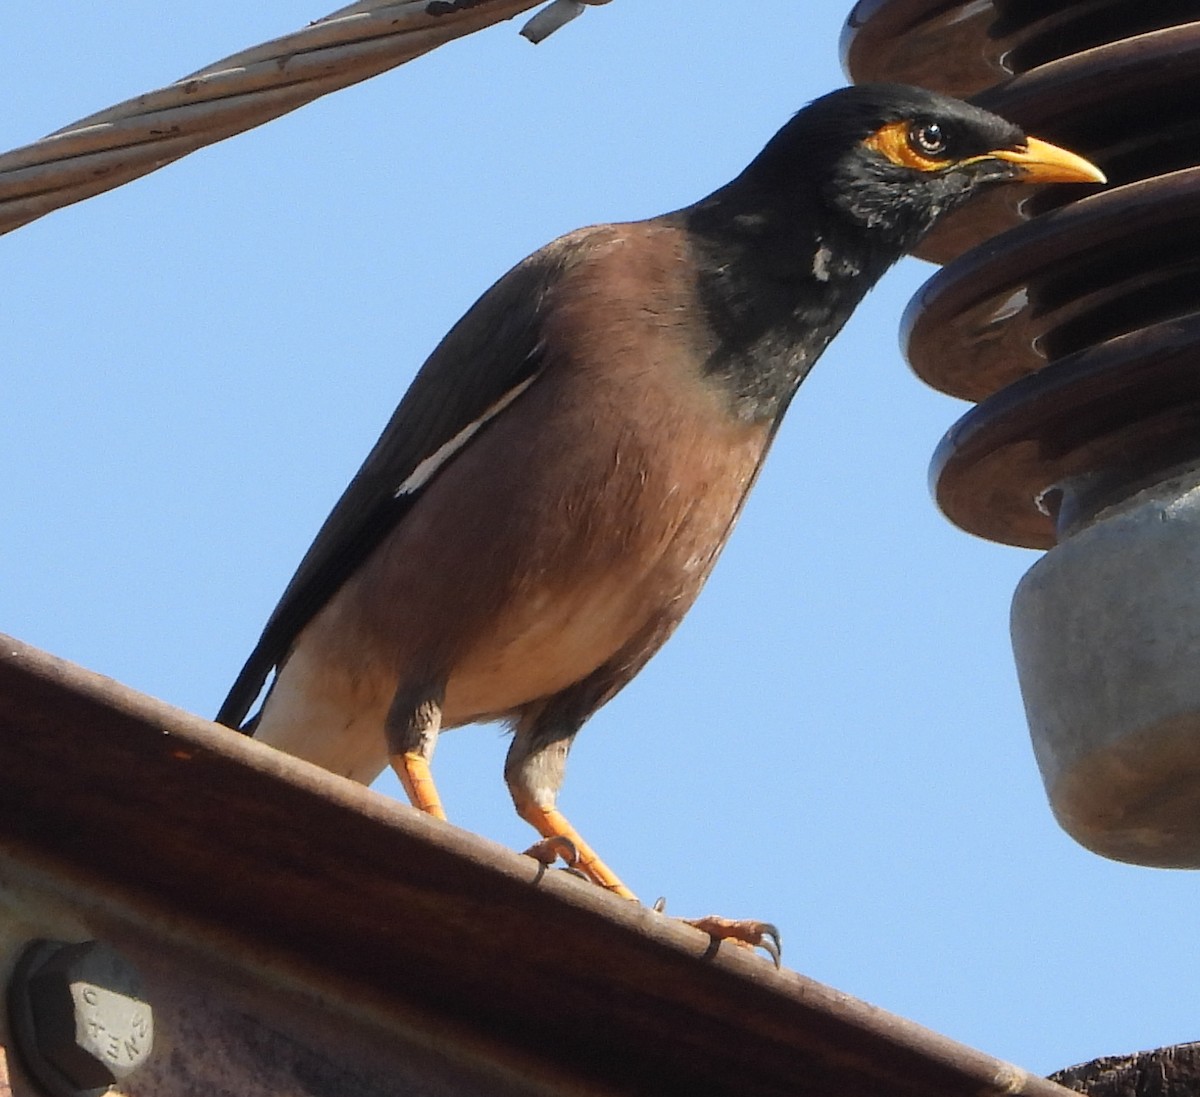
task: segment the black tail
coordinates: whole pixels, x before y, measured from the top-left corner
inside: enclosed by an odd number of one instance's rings
[[[261,641],[243,667],[216,715],[215,722],[249,735],[253,735],[259,721],[261,710],[248,720],[247,715],[261,692],[268,677],[275,666],[275,660],[264,651]]]

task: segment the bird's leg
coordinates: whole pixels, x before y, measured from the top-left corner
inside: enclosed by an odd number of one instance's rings
[[[542,835],[543,840],[525,852],[548,865],[562,854],[571,866],[593,882],[620,897],[636,901],[636,897],[604,863],[556,807],[556,797],[565,773],[565,762],[575,732],[548,739],[523,719],[518,725],[505,764],[505,777],[518,814]],[[564,846],[568,847],[571,856],[564,856]]]
[[[394,699],[386,721],[386,731],[389,749],[389,760],[413,806],[435,818],[446,820],[446,815],[431,773],[430,764],[441,725],[441,698],[425,695],[416,702],[408,691],[399,691]]]
[[[556,796],[564,778],[566,759],[579,724],[570,718],[574,708],[567,703],[560,708],[552,703],[529,708],[518,721],[505,764],[505,777],[519,815],[533,826],[544,838],[525,853],[548,865],[564,853],[564,845],[573,856],[563,856],[570,866],[593,882],[622,898],[637,902],[637,898],[601,860],[556,807]],[[763,948],[778,968],[781,962],[779,929],[767,922],[711,916],[697,919],[678,919],[709,935],[715,947],[723,939],[747,948]],[[588,712],[586,706],[574,711]],[[654,909],[663,911],[658,903]]]

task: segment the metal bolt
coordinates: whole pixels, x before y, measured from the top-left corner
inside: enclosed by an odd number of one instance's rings
[[[139,977],[120,955],[96,940],[73,945],[54,941],[35,941],[26,949],[19,961],[9,986],[9,1006],[16,1050],[29,1073],[52,1097],[78,1097],[82,1094],[100,1094],[135,1071],[152,1054],[153,1022],[151,1007],[143,1000]]]

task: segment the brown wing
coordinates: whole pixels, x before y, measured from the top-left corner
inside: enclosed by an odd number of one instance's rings
[[[437,469],[480,429],[486,429],[486,420],[535,379],[542,363],[541,326],[546,294],[560,273],[568,249],[551,245],[522,262],[491,287],[450,331],[421,368],[372,451],[327,518],[268,621],[259,640],[215,718],[229,727],[240,728],[269,675],[284,661],[297,635],[412,506]]]

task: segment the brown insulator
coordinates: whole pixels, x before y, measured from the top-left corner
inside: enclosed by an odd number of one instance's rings
[[[1095,162],[1111,180],[1106,190],[1005,188],[1009,193],[964,211],[930,238],[922,254],[946,265],[917,293],[902,322],[907,357],[918,376],[940,390],[978,403],[945,435],[932,461],[931,488],[943,512],[964,530],[1002,543],[1049,550],[1021,581],[1012,610],[1014,651],[1037,758],[1053,809],[1063,827],[1084,845],[1109,857],[1154,865],[1200,868],[1200,22],[1195,0],[862,0],[851,13],[843,40],[844,62],[853,80],[913,83],[962,95]]]

